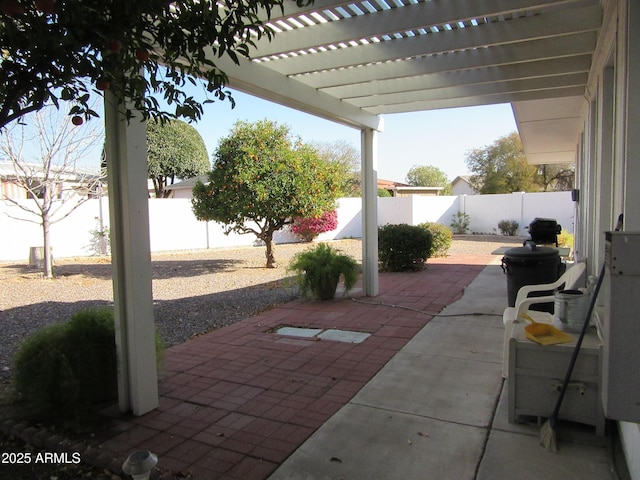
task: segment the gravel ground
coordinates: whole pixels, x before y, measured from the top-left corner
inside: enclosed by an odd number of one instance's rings
[[[252,247],[188,251],[152,255],[154,308],[156,324],[167,346],[180,343],[191,337],[229,324],[295,298],[298,294],[297,288],[285,280],[288,275],[286,267],[294,254],[309,248],[309,244],[286,244],[276,246],[277,269],[265,269],[265,247]],[[21,264],[0,263],[0,324],[0,380],[8,380],[11,370],[11,359],[17,347],[26,337],[46,325],[66,320],[76,311],[83,308],[112,304],[113,300],[110,259],[101,257],[56,259],[55,280],[42,280],[39,274]],[[449,254],[486,254],[505,244],[520,245],[523,239],[512,237],[467,235],[455,236]],[[361,240],[348,240],[329,242],[337,249],[361,261]]]

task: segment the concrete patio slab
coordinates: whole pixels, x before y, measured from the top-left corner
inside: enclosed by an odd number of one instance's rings
[[[436,420],[419,416],[350,404],[341,409],[271,476],[269,480],[382,479],[445,479],[470,480],[474,478],[476,466],[482,454],[482,447],[485,434],[484,429]]]
[[[494,407],[501,389],[500,364],[441,356],[425,355],[401,351],[353,398],[352,403],[463,424],[486,427],[490,425]]]
[[[507,301],[507,278],[500,265],[500,261],[497,257],[482,271],[482,281],[475,281],[465,287],[465,297],[462,302],[456,302],[449,305],[442,311],[442,314],[471,313],[476,312],[488,314],[495,314],[501,317]]]
[[[502,330],[498,332],[497,327],[479,327],[475,325],[465,325],[464,319],[460,319],[456,322],[451,322],[448,317],[446,321],[430,322],[408,342],[403,351],[414,353],[423,353],[431,355],[438,355],[446,357],[501,364],[502,360]]]
[[[496,430],[492,430],[490,434],[486,449],[478,471],[477,480],[490,480],[511,478],[521,480],[544,480],[613,479],[607,448],[569,442],[563,444],[559,453],[550,453],[539,445],[539,438],[535,436],[508,433]]]

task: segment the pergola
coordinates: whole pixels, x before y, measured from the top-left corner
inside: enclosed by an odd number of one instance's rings
[[[511,102],[529,163],[574,162],[589,91],[593,86],[593,62],[605,13],[598,0],[382,0],[346,1],[316,0],[310,7],[298,8],[291,0],[267,22],[277,33],[271,41],[259,40],[250,60],[242,59],[239,66],[224,57],[214,61],[228,76],[232,88],[361,130],[362,145],[363,215],[363,289],[366,296],[378,294],[376,183],[377,160],[376,135],[383,130],[383,115],[415,111]],[[121,378],[120,383],[120,408],[142,414],[157,406],[157,380],[154,361],[153,320],[146,198],[146,153],[143,125],[122,123],[119,113],[107,103],[106,111],[113,239],[114,285]]]

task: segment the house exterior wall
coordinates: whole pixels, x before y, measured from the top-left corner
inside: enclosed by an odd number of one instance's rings
[[[15,200],[27,198],[27,193],[24,188],[14,181],[10,180],[2,180],[0,177],[0,200],[13,199]]]
[[[578,141],[577,178],[580,200],[576,205],[576,256],[587,261],[589,275],[598,275],[605,262],[605,243],[604,232],[614,229],[618,215],[624,213],[624,231],[640,231],[640,191],[637,182],[640,177],[640,138],[638,127],[640,123],[640,18],[640,2],[626,0],[604,1],[604,19],[590,77],[589,91],[592,97],[586,99],[583,129]],[[640,424],[626,421],[618,421],[630,478],[640,478]],[[602,315],[609,310],[606,279],[602,294],[598,298],[597,312]],[[637,297],[628,298],[632,311],[640,308]],[[610,323],[636,321],[630,318],[609,318]],[[630,363],[637,364],[640,358],[629,358]],[[630,385],[631,391],[637,391],[638,385]],[[616,349],[616,345],[609,345],[604,348]]]
[[[613,201],[614,208],[622,201],[622,210],[625,216],[625,231],[640,231],[640,191],[637,182],[640,177],[640,137],[638,130],[640,123],[640,28],[640,2],[632,0],[619,2],[618,56],[616,68],[624,97],[620,102],[621,106],[616,113],[616,122],[621,125],[616,129],[624,140],[619,142],[621,148],[616,155],[621,155],[620,164],[624,164],[621,188],[615,188],[616,193],[622,190],[622,198],[617,194]],[[640,425],[621,421],[620,428],[631,478],[640,478]],[[630,300],[635,302],[636,307],[640,307],[637,296]],[[623,321],[636,321],[637,319],[627,318]],[[638,358],[629,360],[629,362],[638,362]],[[638,385],[632,387],[637,389]]]
[[[460,210],[470,215],[470,233],[498,234],[497,223],[504,219],[516,219],[521,225],[520,235],[527,235],[524,227],[536,217],[553,217],[572,233],[573,209],[570,191],[528,194],[455,196],[419,196],[378,198],[378,225],[405,223],[415,225],[426,222],[435,222],[449,226],[453,215]],[[149,200],[150,245],[153,252],[246,246],[255,245],[256,239],[253,235],[224,234],[223,227],[216,222],[198,222],[192,212],[190,198],[154,199]],[[107,197],[87,201],[62,221],[53,225],[51,231],[54,258],[96,255],[100,252],[100,232],[109,227],[109,215]],[[0,261],[27,261],[30,246],[42,246],[42,233],[37,216],[28,214],[7,201],[0,201],[0,231],[12,233],[0,235]],[[360,198],[341,198],[338,204],[338,229],[321,234],[318,239],[362,238],[362,202]],[[275,235],[276,243],[289,243],[299,241],[296,236],[286,229]],[[23,200],[27,205],[31,200]]]
[[[478,194],[471,186],[467,181],[458,177],[452,183],[452,195],[473,195]]]

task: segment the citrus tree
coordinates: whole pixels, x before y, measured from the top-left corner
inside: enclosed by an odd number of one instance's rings
[[[266,244],[266,268],[276,267],[273,234],[298,217],[307,218],[316,217],[335,208],[340,189],[339,176],[335,175],[336,164],[323,161],[316,150],[291,135],[289,127],[265,120],[254,123],[236,122],[228,137],[221,139],[215,155],[213,169],[209,174],[209,181],[206,185],[199,181],[194,187],[192,204],[195,217],[204,221],[217,221],[225,224],[225,233],[253,234]]]
[[[126,118],[131,118],[133,109],[142,112],[143,118],[184,118],[195,121],[201,117],[204,103],[229,97],[225,87],[227,76],[215,65],[216,58],[227,56],[237,63],[240,56],[248,57],[250,48],[262,37],[270,38],[274,33],[264,22],[275,8],[281,8],[286,0],[237,0],[231,1],[201,0],[1,0],[0,8],[0,128],[49,103],[58,104],[60,99],[73,102],[69,112],[75,125],[98,115],[91,107],[91,97],[109,90],[126,108]],[[206,100],[201,102],[185,92],[184,86],[203,77]],[[163,107],[151,93],[163,99],[169,107]],[[301,6],[310,0],[295,0]]]
[[[155,119],[147,123],[147,141],[148,171],[149,177],[153,182],[156,198],[166,198],[170,192],[166,187],[174,182],[176,177],[183,179],[205,174],[210,169],[210,165],[205,145],[201,136],[194,127],[182,121],[176,120],[170,120],[163,123]]]

